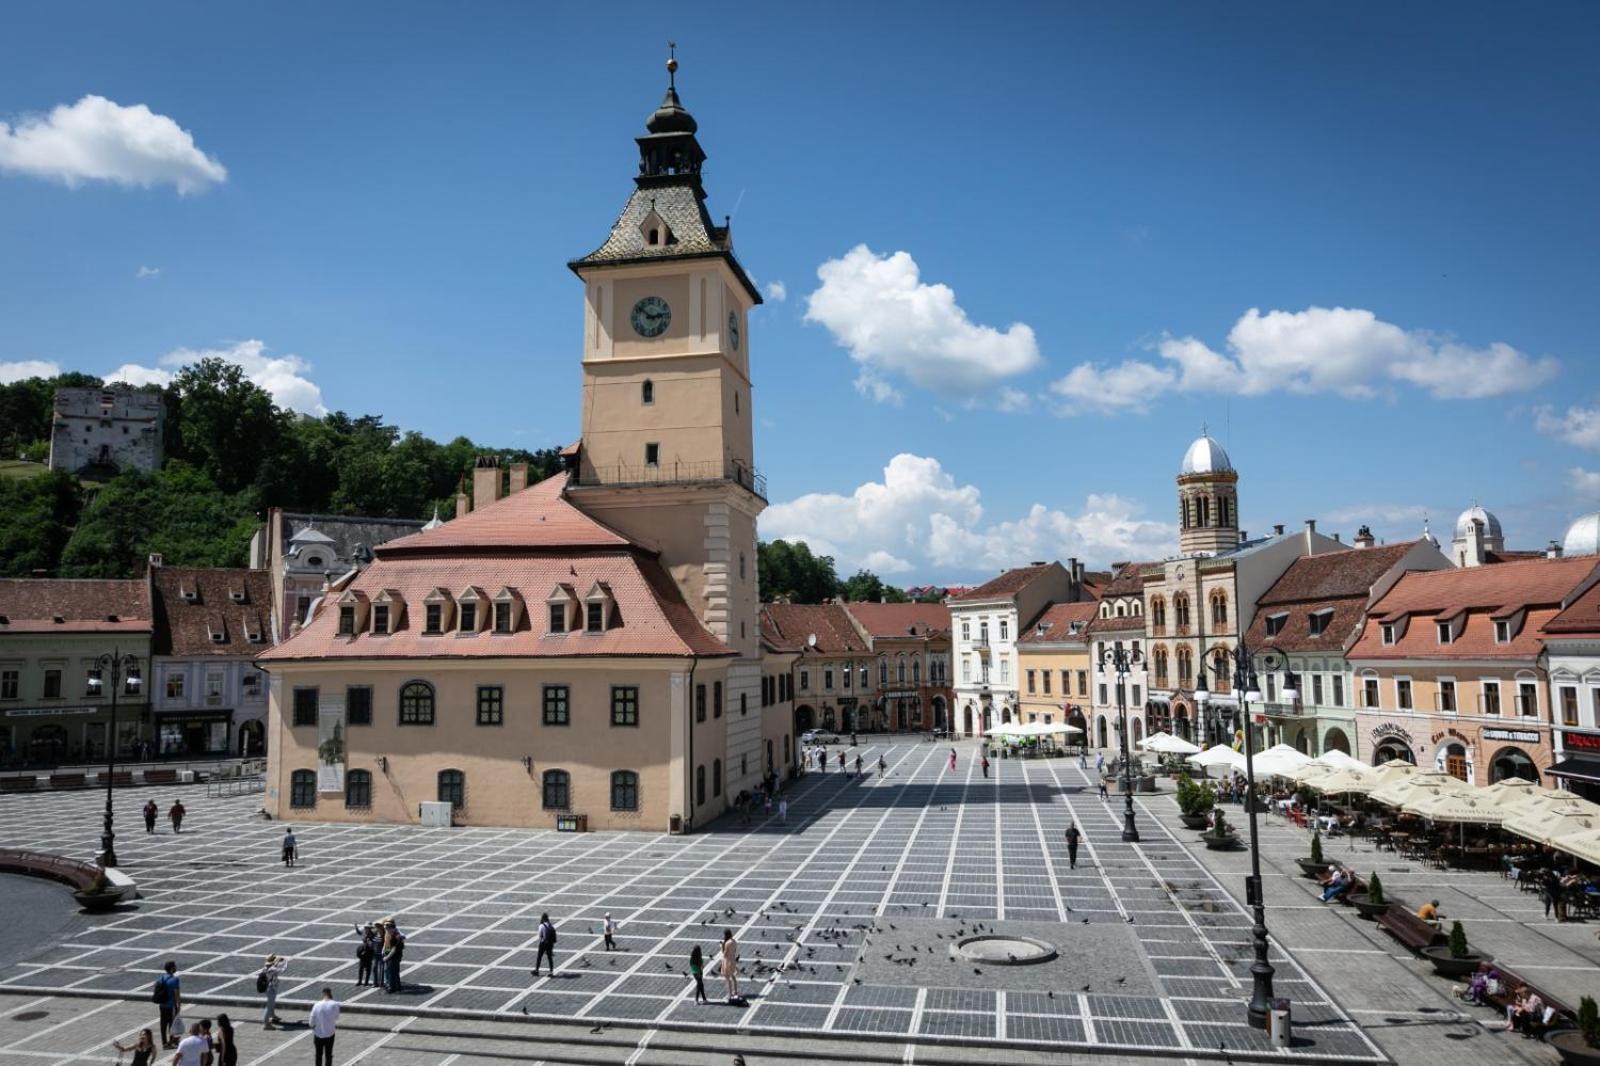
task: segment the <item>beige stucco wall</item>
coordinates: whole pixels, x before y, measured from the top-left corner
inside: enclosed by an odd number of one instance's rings
[[[466,773],[466,805],[457,818],[460,824],[551,827],[557,812],[542,809],[541,780],[545,769],[564,769],[571,775],[571,812],[588,815],[590,829],[666,830],[670,815],[688,813],[688,719],[693,715],[687,661],[583,660],[454,662],[424,660],[402,665],[383,662],[280,664],[273,669],[269,715],[271,734],[266,809],[277,818],[324,821],[416,822],[419,802],[437,800],[437,773],[454,768]],[[365,769],[373,773],[372,807],[360,810],[347,809],[341,794],[321,793],[314,809],[293,809],[288,801],[291,772],[318,767],[316,727],[292,726],[293,689],[317,685],[323,702],[342,699],[348,684],[373,687],[373,725],[346,727],[346,769]],[[398,725],[398,692],[410,680],[428,680],[437,692],[434,726]],[[636,812],[611,812],[609,790],[612,770],[634,770],[640,776],[640,809]],[[706,722],[693,725],[694,761],[706,763],[725,754],[723,723],[708,713]],[[639,727],[615,727],[610,724],[611,686],[636,684],[640,690]],[[570,726],[545,726],[542,721],[542,693],[545,683],[570,686]],[[504,725],[476,725],[476,690],[479,685],[501,685],[504,690]],[[695,668],[694,685],[726,681],[727,666],[722,660],[702,660]],[[532,757],[531,769],[523,768],[523,756]]]

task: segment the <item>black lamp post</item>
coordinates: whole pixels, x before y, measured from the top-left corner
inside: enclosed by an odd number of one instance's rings
[[[118,650],[98,656],[95,662],[95,668],[87,680],[87,689],[92,696],[101,694],[108,673],[111,687],[111,719],[108,733],[107,756],[106,794],[100,862],[103,867],[115,867],[118,863],[114,849],[113,810],[114,766],[116,757],[118,696],[125,678],[128,691],[135,694],[139,691],[142,681],[138,669],[138,659],[134,654],[122,655]]]
[[[1236,705],[1233,713],[1243,728],[1247,787],[1246,797],[1252,872],[1246,883],[1246,896],[1253,913],[1252,935],[1255,959],[1251,967],[1253,986],[1248,1011],[1249,1024],[1257,1028],[1266,1028],[1273,994],[1272,982],[1274,971],[1268,959],[1268,932],[1265,921],[1261,875],[1253,760],[1254,750],[1248,702],[1261,700],[1258,672],[1285,672],[1284,697],[1291,702],[1297,697],[1297,677],[1289,668],[1289,660],[1280,650],[1270,647],[1253,652],[1241,643],[1229,653],[1216,656],[1209,665],[1223,685],[1231,683]],[[1203,710],[1211,700],[1204,669],[1199,671],[1195,699]],[[1219,707],[1218,718],[1227,712]]]
[[[1130,671],[1142,663],[1142,654],[1137,646],[1126,647],[1119,641],[1102,650],[1099,659],[1102,668],[1115,672],[1120,742],[1122,783],[1125,805],[1123,830],[1121,836],[1123,842],[1133,843],[1141,841],[1135,821],[1127,716],[1126,681]]]

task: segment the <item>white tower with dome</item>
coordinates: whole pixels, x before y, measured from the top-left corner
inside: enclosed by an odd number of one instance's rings
[[[1504,541],[1501,523],[1495,515],[1475,502],[1458,517],[1452,542],[1451,558],[1457,567],[1479,566],[1491,561],[1488,557],[1490,553],[1504,553]]]
[[[1203,428],[1202,435],[1193,442],[1185,453],[1177,480],[1180,509],[1180,550],[1183,555],[1213,554],[1237,548],[1239,541],[1237,499],[1237,472],[1222,445],[1209,436]]]

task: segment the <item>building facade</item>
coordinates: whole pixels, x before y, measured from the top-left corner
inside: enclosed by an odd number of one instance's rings
[[[152,736],[148,692],[153,627],[149,581],[141,580],[0,579],[0,766],[45,766],[103,759],[113,735],[119,756],[137,756]],[[135,662],[118,691],[114,733],[110,679],[96,662],[103,655],[132,656]]]
[[[501,471],[476,470],[472,510],[448,523],[376,546],[371,564],[332,583],[300,631],[261,657],[271,673],[268,810],[283,818],[415,821],[420,801],[448,802],[461,823],[563,827],[582,817],[590,827],[680,831],[705,823],[778,766],[789,724],[764,700],[754,532],[766,488],[752,466],[748,312],[761,299],[734,256],[729,230],[712,224],[704,204],[697,126],[671,86],[638,142],[641,160],[633,193],[600,249],[568,264],[583,282],[582,438],[565,452],[566,472],[499,498]]]
[[[166,567],[158,556],[151,558],[151,588],[155,622],[153,687],[149,694],[157,752],[164,756],[260,756],[266,754],[267,678],[253,660],[273,644],[273,597],[270,576],[263,570]]]
[[[360,517],[287,512],[280,508],[271,508],[266,521],[251,540],[249,568],[268,572],[272,587],[274,639],[284,639],[305,622],[311,608],[331,582],[372,562],[375,548],[391,540],[421,531],[427,524],[418,520]]]
[[[1146,620],[1144,616],[1144,571],[1156,564],[1149,563],[1115,563],[1108,583],[1103,588],[1096,612],[1087,627],[1091,641],[1088,678],[1075,678],[1075,696],[1090,707],[1082,724],[1091,747],[1121,746],[1117,732],[1121,727],[1123,708],[1127,712],[1130,745],[1138,743],[1144,737],[1143,708],[1149,689],[1147,670]],[[1112,657],[1119,646],[1127,653],[1129,670],[1121,679],[1124,706],[1118,707],[1118,676]]]
[[[766,640],[774,646],[793,650],[793,728],[796,735],[817,727],[844,733],[869,731],[877,719],[876,707],[881,690],[876,684],[876,659],[868,637],[859,630],[843,604],[831,603],[817,605],[773,603],[760,607],[761,627]]]
[[[1016,642],[1021,679],[1017,719],[1024,723],[1067,724],[1081,731],[1066,737],[1068,744],[1092,743],[1092,725],[1085,714],[1088,698],[1076,694],[1079,689],[1087,689],[1092,668],[1089,624],[1098,614],[1099,604],[1092,600],[1051,605],[1028,626]]]
[[[876,732],[942,731],[947,729],[953,697],[949,675],[950,647],[950,611],[943,603],[849,603],[844,606],[856,628],[876,656],[876,694],[871,706],[871,727]]]
[[[163,454],[164,416],[163,398],[159,391],[138,389],[123,384],[94,388],[58,388],[55,393],[49,468],[72,473],[90,471],[110,475],[123,470],[154,471],[161,466]]]

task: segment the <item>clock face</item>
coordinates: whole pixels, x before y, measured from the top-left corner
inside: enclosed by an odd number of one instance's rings
[[[665,300],[657,296],[646,296],[638,301],[632,309],[630,318],[632,326],[639,335],[648,338],[657,337],[666,331],[671,321],[671,309]]]
[[[728,316],[728,323],[727,328],[733,350],[738,351],[740,344],[740,334],[737,316],[735,312],[730,312]]]

